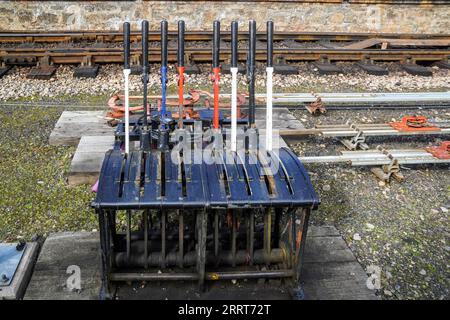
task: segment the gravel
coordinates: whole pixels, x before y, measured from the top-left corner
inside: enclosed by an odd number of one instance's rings
[[[402,170],[406,180],[401,183],[394,181],[389,184],[379,183],[367,167],[352,167],[348,165],[319,165],[309,164],[305,166],[309,172],[314,186],[322,201],[318,211],[313,212],[311,224],[331,224],[335,225],[363,267],[369,270],[374,266],[381,267],[381,288],[376,292],[384,299],[449,299],[450,278],[448,273],[450,222],[448,211],[450,207],[450,165],[430,166],[405,166]],[[382,110],[348,111],[331,110],[325,116],[313,117],[302,111],[298,111],[294,114],[300,119],[308,119],[304,122],[308,128],[315,123],[342,123],[349,119],[356,122],[377,123],[389,121],[393,118],[400,119],[405,111]],[[345,148],[335,139],[321,139],[316,137],[290,144],[299,155],[318,155],[333,154]],[[370,148],[380,144],[388,148],[407,148],[437,143],[439,138],[403,139],[382,139],[368,141]],[[429,118],[450,119],[450,113],[440,110],[420,110],[416,113],[427,115]]]
[[[274,92],[379,92],[383,91],[392,92],[417,91],[447,91],[450,86],[450,70],[433,68],[433,77],[414,76],[406,73],[393,63],[384,64],[392,71],[386,76],[375,76],[366,74],[351,63],[338,63],[346,72],[342,74],[321,76],[316,72],[311,64],[300,64],[299,74],[286,76],[274,74]],[[62,65],[57,70],[54,76],[49,80],[34,80],[25,78],[31,67],[14,67],[7,75],[0,79],[0,101],[23,99],[39,100],[45,98],[73,99],[78,96],[88,96],[109,95],[123,90],[121,65],[102,65],[96,78],[73,78],[74,66]],[[205,64],[198,65],[204,73],[197,75],[188,75],[186,81],[186,89],[211,89],[211,82],[208,76],[210,66]],[[158,74],[159,67],[153,64],[151,67],[149,84],[150,92],[155,93],[159,92],[160,78]],[[174,65],[169,65],[168,93],[176,93],[177,76]],[[256,86],[258,92],[264,92],[265,82],[264,65],[258,64]],[[140,93],[142,89],[141,77],[133,74],[130,78],[130,90],[134,93]],[[221,78],[222,91],[229,92],[231,84],[231,76],[224,74]],[[247,92],[245,76],[239,74],[239,91]]]

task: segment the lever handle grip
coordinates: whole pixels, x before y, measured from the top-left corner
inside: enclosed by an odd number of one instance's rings
[[[274,25],[273,21],[267,21],[267,67],[273,67],[273,39],[274,29]]]
[[[212,67],[214,68],[218,68],[220,63],[219,61],[220,51],[220,22],[221,21],[215,20],[213,24],[213,62]]]
[[[238,64],[238,22],[236,21],[232,21],[231,28],[231,46],[232,50],[231,59],[231,67],[236,68]]]
[[[147,72],[149,63],[148,60],[148,40],[149,24],[147,20],[143,20],[141,25],[142,31],[142,65],[145,70],[145,72]]]
[[[249,23],[249,66],[254,68],[255,64],[256,42],[256,21],[252,20]]]
[[[161,62],[162,66],[166,67],[167,66],[168,54],[167,45],[168,47],[168,23],[166,20],[162,20],[161,23]]]
[[[185,23],[183,20],[179,20],[181,21],[178,21],[178,45],[177,58],[179,68],[184,66],[184,45],[185,27]]]
[[[123,40],[124,60],[124,69],[130,69],[130,24],[129,22],[125,22],[123,25]]]

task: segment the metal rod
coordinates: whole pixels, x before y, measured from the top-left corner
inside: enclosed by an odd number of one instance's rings
[[[166,223],[167,213],[164,211],[162,211],[161,214],[161,268],[165,268],[166,264]]]
[[[214,213],[214,254],[217,258],[219,254],[219,214],[216,210]]]
[[[231,250],[226,251],[224,250],[220,251],[219,255],[215,256],[214,252],[205,250],[203,260],[203,270],[205,265],[212,266],[232,266],[234,262],[237,265],[249,265],[249,253],[245,250],[236,250],[235,259],[233,259]],[[263,249],[255,250],[253,264],[276,264],[286,262],[287,257],[286,252],[279,248],[273,248],[269,256]],[[142,267],[144,264],[144,256],[141,251],[140,251],[134,249],[129,262],[126,258],[126,252],[119,252],[115,253],[114,260],[117,267]],[[194,248],[184,254],[183,263],[184,267],[195,266],[198,264],[199,252],[199,246],[197,245],[195,249]],[[152,251],[147,259],[149,266],[161,268],[161,251]],[[166,257],[166,267],[177,266],[178,264],[178,252],[169,252]]]
[[[220,63],[219,59],[220,55],[220,23],[217,19],[213,24],[213,60],[212,67],[214,88],[214,103],[213,124],[213,128],[217,130],[219,129],[219,87],[220,67],[219,63]]]
[[[391,163],[391,159],[386,155],[377,150],[368,150],[363,152],[359,151],[344,151],[341,155],[309,157],[299,157],[299,160],[304,163],[337,163],[341,162],[345,163],[349,163],[353,166],[371,166],[382,165]],[[441,164],[450,163],[450,159],[440,159],[436,158],[431,154],[422,149],[415,149],[411,150],[388,150],[391,155],[397,160],[399,164],[422,164],[431,163]]]
[[[110,276],[110,281],[171,281],[169,280],[178,281],[183,280],[187,281],[191,280],[194,281],[199,280],[199,275],[196,273],[112,273]],[[294,274],[293,270],[275,270],[273,271],[250,271],[228,272],[211,272],[205,273],[205,280],[222,280],[245,279],[272,278],[285,278],[292,277]]]
[[[272,106],[273,76],[273,38],[274,26],[272,21],[267,21],[267,61],[266,74],[267,78],[266,83],[266,129],[265,135],[266,139],[266,147],[265,145],[267,151],[272,151],[273,144],[272,119],[272,112],[273,114]]]
[[[271,251],[271,213],[270,209],[265,209],[264,216],[264,240],[263,245],[265,254],[270,255]]]
[[[249,229],[250,234],[249,241],[249,253],[250,259],[249,264],[252,265],[253,265],[254,259],[254,220],[255,215],[252,211],[250,214],[250,218],[249,223],[250,224]]]
[[[144,255],[145,259],[144,268],[147,269],[148,267],[148,226],[148,212],[146,209],[143,214],[144,220],[143,218],[144,228]]]
[[[147,96],[149,76],[148,73],[149,69],[148,62],[149,64],[148,57],[148,32],[149,24],[147,20],[143,20],[141,26],[142,24],[142,70],[143,92],[143,107],[144,105],[143,112],[144,116],[143,117],[143,123],[146,128],[148,124],[148,120],[147,107],[148,105]]]
[[[252,20],[249,23],[249,46],[247,66],[247,73],[249,92],[249,110],[248,114],[249,124],[253,128],[255,124],[255,63],[256,41],[256,21]]]
[[[168,23],[166,20],[162,20],[161,23],[161,96],[162,94],[161,103],[161,110],[160,115],[163,120],[166,116],[166,95],[167,75],[167,71],[168,49],[167,50],[168,43],[168,39],[167,35],[168,31]]]
[[[184,81],[184,74],[185,70],[184,65],[184,44],[185,28],[185,24],[183,20],[179,20],[178,23],[178,49],[177,53],[178,69],[179,78],[178,79],[178,97],[179,111],[178,109],[179,116],[178,127],[181,128],[183,127],[184,109],[183,105],[184,99],[184,87],[183,89]]]
[[[129,210],[126,211],[127,219],[127,224],[126,243],[126,249],[127,261],[130,261],[131,253],[131,211]]]
[[[179,267],[181,268],[183,267],[184,249],[184,220],[183,211],[181,210],[179,210]]]
[[[237,220],[236,213],[235,211],[231,211],[232,215],[232,225],[231,242],[231,246],[232,262],[232,266],[235,267],[236,265],[236,250],[237,228]]]
[[[232,76],[231,85],[231,150],[235,152],[237,151],[237,89],[238,59],[238,25],[237,21],[233,21],[231,25],[231,44],[232,48],[231,63],[230,71]]]
[[[124,41],[123,39],[124,57],[124,68],[123,68],[125,92],[125,120],[124,118],[125,124],[125,154],[129,155],[129,95],[129,76],[131,72],[130,67],[130,25],[127,21],[123,25],[123,35]]]
[[[197,265],[198,281],[198,285],[202,291],[204,283],[205,277],[206,253],[207,216],[206,210],[201,210],[197,215],[198,242],[197,243]]]

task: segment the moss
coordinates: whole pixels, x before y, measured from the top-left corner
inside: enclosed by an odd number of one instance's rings
[[[45,235],[50,232],[61,231],[90,230],[96,227],[96,218],[90,209],[89,204],[93,197],[88,186],[70,187],[65,183],[74,148],[64,147],[57,147],[48,145],[48,136],[60,114],[62,109],[50,108],[11,108],[3,107],[0,112],[0,178],[0,241],[8,240],[12,241],[18,238],[28,239],[37,234]]]

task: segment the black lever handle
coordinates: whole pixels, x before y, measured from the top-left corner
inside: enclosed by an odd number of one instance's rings
[[[167,67],[168,53],[167,47],[168,45],[168,23],[166,20],[162,20],[161,23],[161,63],[163,67]]]
[[[231,28],[231,45],[232,49],[231,56],[231,67],[236,68],[238,65],[238,22],[236,21],[232,21]]]
[[[141,25],[142,31],[142,59],[143,73],[146,73],[148,70],[148,63],[149,65],[148,58],[148,36],[149,24],[147,20],[143,20]]]
[[[249,23],[249,41],[248,64],[248,68],[249,90],[249,116],[248,114],[249,123],[252,127],[255,123],[255,64],[256,42],[256,21],[252,20]]]
[[[130,69],[130,24],[129,22],[125,22],[123,25],[123,40],[124,60],[124,69]]]
[[[216,19],[213,24],[213,62],[212,67],[214,68],[218,68],[220,63],[219,61],[220,49],[220,22]]]
[[[178,21],[178,50],[177,55],[178,67],[183,67],[184,65],[184,43],[185,27],[185,23],[183,20],[179,20],[181,21]]]
[[[267,21],[267,67],[273,67],[273,41],[274,25],[273,21]]]
[[[149,24],[147,20],[143,20],[141,25],[142,31],[142,70],[143,92],[143,104],[144,108],[143,109],[144,113],[143,118],[143,125],[146,127],[148,123],[147,118],[147,95],[148,73],[149,64],[148,57],[148,34]],[[143,144],[145,147],[148,143],[148,141],[144,141]],[[147,137],[143,140],[145,140],[149,137]]]
[[[249,23],[249,65],[250,67],[254,67],[255,66],[255,62],[256,42],[256,21],[252,20]]]

